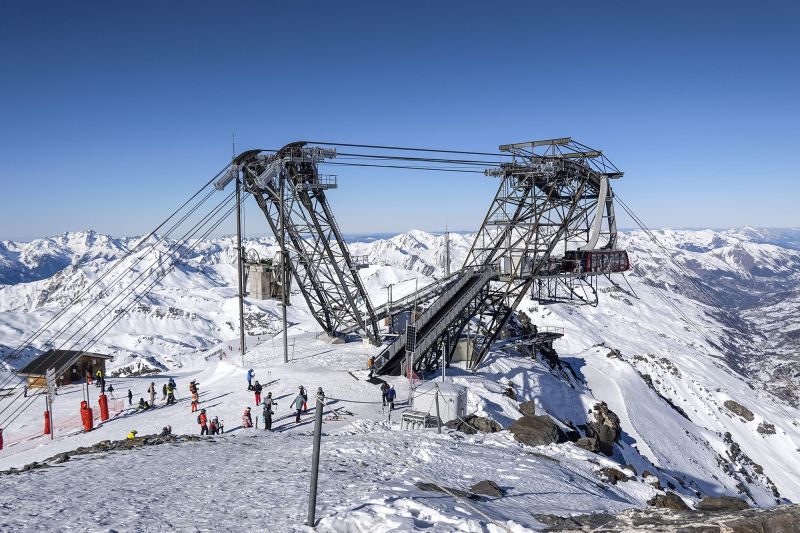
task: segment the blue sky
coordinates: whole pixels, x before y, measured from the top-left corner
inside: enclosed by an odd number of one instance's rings
[[[236,133],[237,149],[277,147],[299,139],[492,151],[502,143],[566,136],[600,149],[626,173],[615,190],[653,227],[797,226],[798,171],[794,156],[798,142],[800,57],[797,3],[758,2],[513,3],[429,2],[30,2],[0,3],[0,239],[24,239],[89,228],[119,236],[146,233],[231,157],[231,133]],[[475,229],[480,223],[497,184],[484,176],[341,169],[340,188],[329,196],[341,226],[348,233],[395,232],[409,229],[442,230],[446,217],[452,229]],[[266,233],[253,203],[247,207],[249,233]]]

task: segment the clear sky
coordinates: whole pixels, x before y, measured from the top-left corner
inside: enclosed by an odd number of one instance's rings
[[[0,239],[27,239],[89,228],[117,235],[144,234],[230,159],[232,131],[237,137],[237,151],[255,147],[272,148],[300,139],[492,151],[501,143],[567,136],[602,150],[625,174],[615,190],[653,227],[799,226],[797,155],[800,121],[800,13],[797,2],[585,2],[233,2],[5,2],[0,3]],[[495,181],[481,175],[339,170],[340,187],[329,196],[343,231],[351,233],[391,232],[411,229],[442,230],[447,217],[451,229],[477,229],[495,189]],[[265,234],[254,204],[247,206],[248,232]]]

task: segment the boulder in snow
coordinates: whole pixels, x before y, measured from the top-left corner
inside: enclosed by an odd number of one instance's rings
[[[475,434],[479,432],[488,433],[492,433],[502,431],[503,428],[496,422],[492,419],[475,415],[469,415],[461,419],[452,420],[444,424],[448,427],[467,434]]]
[[[659,508],[666,508],[676,510],[689,510],[689,508],[682,498],[675,493],[667,490],[666,493],[657,495],[647,502],[650,505]]]
[[[494,482],[490,480],[483,480],[471,486],[470,489],[473,493],[478,494],[484,495],[492,497],[501,497],[504,495],[504,491]]]
[[[519,411],[525,416],[536,416],[535,409],[535,401],[527,401],[520,403],[519,407]]]
[[[599,443],[597,439],[593,437],[584,437],[579,439],[575,444],[579,447],[586,450],[597,454],[600,450]]]
[[[737,402],[733,400],[726,400],[723,405],[730,411],[740,416],[748,421],[754,421],[754,415],[749,409]]]
[[[595,405],[590,412],[593,416],[594,420],[589,422],[586,427],[587,432],[587,436],[596,438],[601,451],[608,456],[612,455],[614,443],[619,441],[621,434],[621,428],[618,416],[610,410],[604,401]]]
[[[549,416],[524,416],[512,423],[509,429],[517,441],[532,446],[546,445],[551,443],[564,442],[564,438],[555,422]]]

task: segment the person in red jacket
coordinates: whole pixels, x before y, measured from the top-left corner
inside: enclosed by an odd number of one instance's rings
[[[262,385],[260,384],[258,380],[256,380],[254,385],[253,388],[255,396],[255,402],[256,406],[260,405],[261,403],[261,393],[263,389]]]
[[[208,435],[208,421],[205,409],[201,409],[200,413],[197,418],[197,421],[201,428],[200,435]]]

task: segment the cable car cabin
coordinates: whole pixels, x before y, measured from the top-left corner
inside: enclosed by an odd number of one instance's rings
[[[565,252],[562,262],[562,267],[565,272],[577,274],[602,274],[623,272],[629,270],[630,266],[628,255],[626,251],[622,250],[573,250]]]

